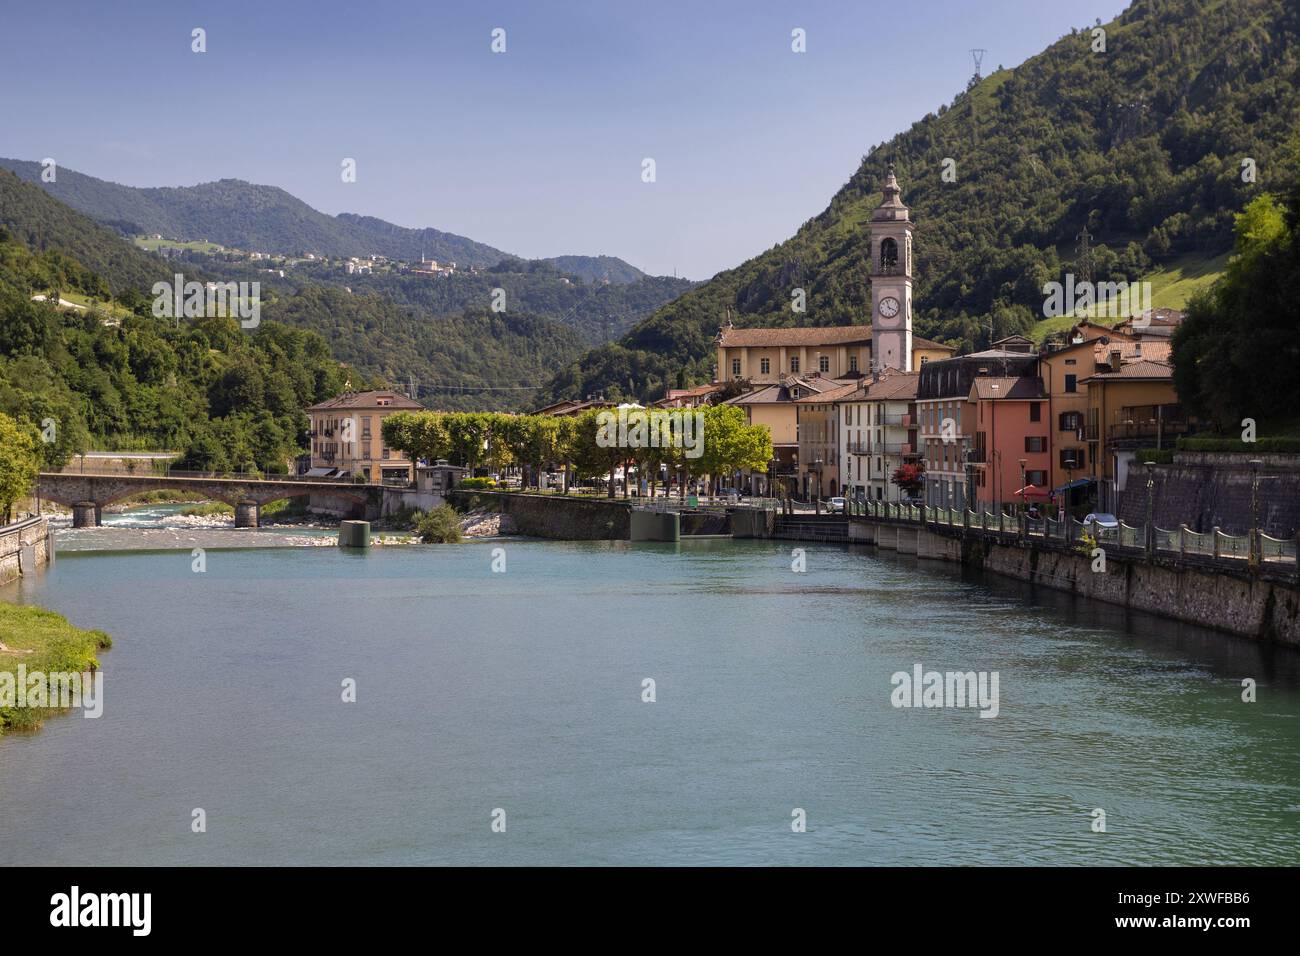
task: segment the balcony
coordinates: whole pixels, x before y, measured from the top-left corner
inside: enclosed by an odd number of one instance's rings
[[[1111,425],[1108,430],[1108,442],[1116,442],[1174,437],[1186,434],[1189,429],[1189,423],[1185,420],[1127,420]]]

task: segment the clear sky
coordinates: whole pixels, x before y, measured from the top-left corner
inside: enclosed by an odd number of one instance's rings
[[[1018,64],[1067,32],[1119,14],[1126,0],[950,0],[786,2],[771,0],[541,0],[513,3],[484,0],[256,2],[4,0],[0,21],[0,155],[31,160],[53,157],[62,166],[132,186],[187,185],[228,177],[280,186],[322,211],[371,214],[407,226],[440,228],[528,257],[568,254],[614,254],[649,272],[704,279],[782,241],[825,206],[868,150],[953,98],[974,71],[970,47],[986,47],[985,70]],[[191,53],[191,29],[206,29],[207,53]],[[807,53],[791,52],[791,30],[806,30]],[[357,160],[357,182],[341,182],[341,161]],[[491,32],[505,29],[506,53],[491,52]],[[656,182],[642,183],[642,160],[655,159]]]

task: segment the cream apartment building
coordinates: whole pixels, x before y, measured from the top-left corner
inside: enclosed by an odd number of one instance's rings
[[[370,483],[408,484],[414,480],[413,464],[402,452],[384,446],[380,427],[384,418],[396,412],[423,410],[419,403],[392,391],[375,390],[363,392],[349,392],[309,407],[306,411],[310,420],[309,432],[311,445],[309,476],[363,476]]]
[[[897,502],[906,497],[900,488],[890,480],[903,463],[917,462],[921,455],[918,440],[918,424],[915,408],[919,374],[887,370],[881,376],[864,380],[858,388],[838,399],[840,423],[840,453],[842,490],[846,496],[878,501]]]

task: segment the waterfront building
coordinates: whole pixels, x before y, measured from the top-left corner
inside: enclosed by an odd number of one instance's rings
[[[972,380],[964,418],[965,431],[972,439],[968,457],[971,468],[970,485],[974,501],[990,510],[1000,511],[1006,503],[1043,503],[1049,498],[1050,459],[1048,433],[1051,418],[1047,396],[1035,368],[1019,376],[980,375]]]
[[[973,450],[974,416],[978,410],[970,401],[974,379],[990,376],[1013,379],[1036,374],[1038,355],[1003,349],[989,350],[927,364],[919,369],[916,404],[918,435],[926,471],[925,504],[936,507],[963,508],[968,500],[967,485],[976,478],[970,465],[983,464],[968,459]],[[992,453],[986,444],[985,455]]]
[[[840,429],[836,400],[858,388],[858,382],[846,383],[831,383],[831,388],[794,399],[797,419],[798,461],[798,486],[800,498],[823,498],[837,495],[841,486],[840,475]]]
[[[765,476],[761,474],[753,476],[754,487],[749,490],[753,493],[773,493],[777,482],[784,482],[784,491],[790,493],[800,488],[800,461],[799,400],[843,388],[846,383],[816,375],[801,376],[787,375],[776,383],[758,386],[723,402],[743,408],[749,425],[766,425],[772,436],[774,457]]]
[[[349,392],[307,408],[310,424],[309,432],[311,447],[308,475],[315,477],[362,476],[369,482],[408,486],[414,479],[413,463],[400,451],[383,445],[381,426],[383,419],[394,412],[422,410],[423,406],[401,394],[386,389],[361,392]]]
[[[891,480],[896,471],[905,464],[919,462],[921,457],[915,404],[919,374],[886,369],[859,384],[848,393],[837,399],[840,423],[840,451],[842,492],[845,496],[878,501],[897,502],[909,497]]]
[[[1085,431],[1089,454],[1089,476],[1097,483],[1099,505],[1103,510],[1117,511],[1120,497],[1126,489],[1129,472],[1137,449],[1148,447],[1168,447],[1174,438],[1188,432],[1192,424],[1180,404],[1173,385],[1173,366],[1168,362],[1145,357],[1125,362],[1119,349],[1110,352],[1107,364],[1083,381],[1087,386],[1088,407]],[[1147,343],[1146,348],[1150,352],[1154,343]]]

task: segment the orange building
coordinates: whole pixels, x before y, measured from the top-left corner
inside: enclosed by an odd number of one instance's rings
[[[1040,377],[1029,375],[1018,377],[981,376],[973,380],[964,414],[963,431],[973,439],[969,459],[973,467],[972,481],[975,501],[999,509],[1005,504],[1043,502],[1050,496],[1049,405]],[[1021,489],[1031,485],[1034,490],[1023,494]]]

